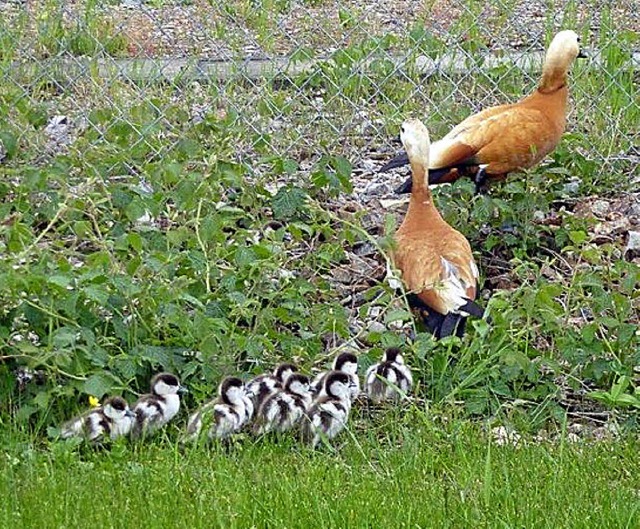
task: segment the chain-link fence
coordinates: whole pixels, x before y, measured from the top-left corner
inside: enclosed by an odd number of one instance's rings
[[[559,28],[574,28],[595,53],[587,63],[575,64],[570,78],[573,106],[567,138],[555,154],[561,162],[568,151],[586,164],[603,164],[604,170],[637,175],[640,113],[638,99],[639,53],[637,3],[633,0],[476,1],[448,0],[408,1],[296,0],[123,0],[34,0],[0,0],[0,99],[4,107],[0,120],[3,157],[10,158],[20,148],[30,164],[70,151],[92,160],[92,148],[107,141],[127,147],[131,162],[160,158],[183,143],[185,127],[205,121],[228,126],[233,155],[257,165],[280,157],[283,165],[303,169],[323,154],[344,155],[356,166],[370,171],[393,150],[391,139],[397,136],[398,123],[409,114],[424,117],[435,139],[471,112],[493,104],[518,100],[536,86],[545,46]],[[108,173],[103,152],[93,163]]]

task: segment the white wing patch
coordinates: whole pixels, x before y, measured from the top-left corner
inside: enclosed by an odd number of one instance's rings
[[[468,301],[467,292],[468,287],[460,276],[457,267],[452,263],[443,257],[441,257],[441,263],[443,267],[443,273],[440,282],[432,286],[434,290],[438,291],[438,295],[443,301],[448,312],[453,313],[460,313],[460,307],[464,306]]]
[[[470,267],[473,277],[477,279],[479,278],[479,270],[473,258],[470,261]]]

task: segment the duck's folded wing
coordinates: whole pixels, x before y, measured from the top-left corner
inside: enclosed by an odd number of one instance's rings
[[[147,401],[139,402],[135,407],[135,411],[138,423],[144,427],[153,426],[162,421],[162,410],[160,405],[157,401]]]

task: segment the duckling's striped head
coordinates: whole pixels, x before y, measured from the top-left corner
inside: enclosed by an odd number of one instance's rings
[[[333,369],[337,371],[341,371],[348,374],[353,375],[357,373],[358,366],[357,357],[351,353],[345,352],[338,355],[335,360],[333,365]]]
[[[104,414],[109,418],[115,421],[123,420],[126,417],[136,417],[129,408],[129,406],[125,399],[118,397],[113,397],[106,400],[103,406]]]
[[[275,378],[281,383],[285,384],[288,379],[292,374],[297,372],[298,370],[297,366],[291,363],[282,363],[275,368],[274,373]]]
[[[393,362],[399,364],[404,364],[404,360],[399,348],[392,347],[387,349],[383,355],[383,362]]]
[[[298,373],[293,373],[287,380],[285,386],[285,391],[299,395],[303,395],[310,392],[310,380],[308,376]]]
[[[325,380],[325,392],[328,396],[343,399],[349,399],[350,395],[350,379],[347,373],[340,371],[332,371],[327,376]]]
[[[221,383],[219,387],[219,394],[222,401],[228,404],[236,404],[242,401],[242,399],[245,395],[244,383],[238,377],[226,377]]]
[[[160,396],[182,393],[186,392],[186,389],[181,386],[179,380],[175,375],[168,373],[160,373],[153,377],[151,384],[151,393]]]
[[[430,138],[428,130],[424,124],[419,119],[409,119],[402,123],[400,136],[403,145],[407,153],[410,162],[419,164],[425,167],[429,167]]]

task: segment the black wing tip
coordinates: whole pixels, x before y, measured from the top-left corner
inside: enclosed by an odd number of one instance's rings
[[[472,300],[468,299],[464,305],[459,308],[460,311],[464,311],[468,315],[480,318],[484,317],[484,309]]]
[[[412,189],[412,178],[410,177],[393,191],[396,194],[406,194],[411,193]]]
[[[403,153],[398,155],[391,160],[381,168],[378,171],[378,173],[383,173],[395,168],[402,167],[409,164],[409,159],[407,153]]]

